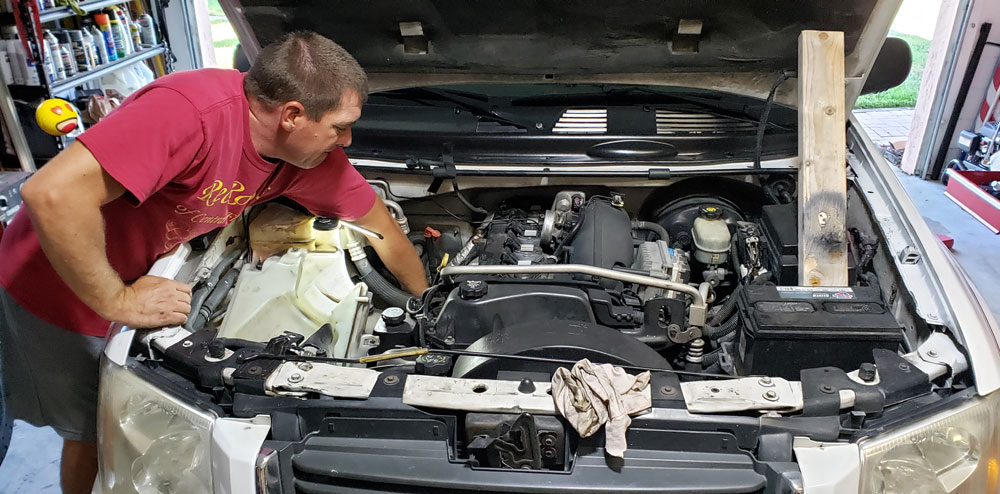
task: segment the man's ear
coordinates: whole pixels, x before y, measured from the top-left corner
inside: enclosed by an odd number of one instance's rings
[[[280,107],[279,124],[282,130],[289,132],[295,130],[296,126],[301,124],[302,119],[306,118],[304,107],[300,102],[294,100],[285,103]]]

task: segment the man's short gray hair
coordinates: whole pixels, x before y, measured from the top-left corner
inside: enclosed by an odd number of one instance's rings
[[[302,104],[308,117],[318,122],[326,112],[337,109],[344,91],[355,90],[363,101],[367,100],[368,84],[365,72],[349,53],[330,39],[310,31],[297,31],[286,35],[282,39],[267,46],[262,50],[244,79],[244,89],[247,95],[256,99],[269,108],[291,101],[297,101]]]

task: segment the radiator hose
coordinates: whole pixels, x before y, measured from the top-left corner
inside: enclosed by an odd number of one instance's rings
[[[669,243],[669,234],[665,228],[657,223],[653,222],[636,220],[632,222],[632,228],[636,230],[644,230],[654,232],[660,238],[658,239]]]
[[[372,266],[363,249],[357,242],[351,242],[348,246],[351,259],[359,273],[362,279],[375,294],[379,295],[383,299],[391,306],[406,308],[411,295],[407,292],[400,289],[387,280]]]

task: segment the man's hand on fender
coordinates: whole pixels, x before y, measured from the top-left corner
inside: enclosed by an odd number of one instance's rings
[[[184,324],[191,309],[191,290],[188,284],[156,276],[147,275],[137,279],[134,283],[123,287],[109,302],[109,309],[101,314],[106,319],[124,324],[133,328],[151,328]]]

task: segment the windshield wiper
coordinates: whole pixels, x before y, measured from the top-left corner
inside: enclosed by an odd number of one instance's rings
[[[526,130],[533,125],[503,115],[498,111],[496,106],[459,92],[433,88],[418,87],[401,90],[396,90],[379,93],[380,96],[394,97],[425,104],[432,106],[441,106],[431,103],[436,100],[448,102],[470,113],[479,118],[514,127],[521,130]]]

